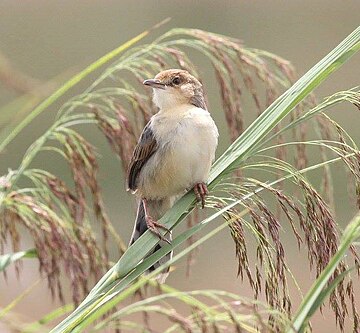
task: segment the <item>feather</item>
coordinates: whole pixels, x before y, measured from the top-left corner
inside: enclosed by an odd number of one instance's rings
[[[132,158],[130,162],[128,171],[127,180],[127,185],[129,190],[136,191],[137,187],[137,180],[140,172],[142,168],[149,159],[156,151],[158,147],[154,134],[151,128],[151,120],[144,128],[137,145],[134,150]]]

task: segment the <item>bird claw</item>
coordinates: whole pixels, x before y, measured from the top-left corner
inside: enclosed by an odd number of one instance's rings
[[[194,187],[194,191],[196,198],[198,202],[201,202],[201,206],[204,210],[205,204],[205,200],[206,196],[208,193],[208,189],[206,184],[204,183],[197,183]]]
[[[161,229],[165,230],[170,233],[170,229],[169,229],[162,224],[159,223],[153,219],[149,216],[145,216],[147,227],[152,233],[159,237],[159,239],[169,244],[171,244],[169,240],[162,235],[159,231],[159,229]]]

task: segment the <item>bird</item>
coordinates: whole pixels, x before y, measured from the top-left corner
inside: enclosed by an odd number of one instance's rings
[[[160,242],[156,246],[147,256],[158,250],[166,243],[170,243],[172,239],[171,232],[168,228],[157,221],[170,209],[177,200],[188,191],[193,189],[197,200],[201,203],[203,209],[205,205],[205,198],[208,193],[206,184],[212,163],[215,158],[215,153],[218,143],[218,128],[207,109],[202,85],[199,80],[185,70],[179,69],[168,69],[157,74],[154,79],[146,79],[143,84],[153,89],[153,103],[158,107],[158,112],[154,114],[144,128],[141,134],[130,161],[127,174],[127,188],[138,197],[138,206],[134,228],[129,244],[132,245],[145,231],[149,230],[160,238]],[[172,257],[172,253],[170,253],[148,269],[147,273],[150,273]],[[155,278],[162,284],[169,274],[169,267]],[[160,229],[166,230],[166,235],[160,234]]]

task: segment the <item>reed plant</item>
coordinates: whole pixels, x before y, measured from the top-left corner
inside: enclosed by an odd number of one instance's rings
[[[113,330],[136,332],[152,332],[147,319],[154,314],[167,319],[169,325],[165,332],[303,332],[311,330],[309,320],[328,300],[340,330],[344,329],[347,317],[352,323],[354,333],[360,329],[354,286],[358,281],[351,271],[359,272],[359,255],[356,242],[360,235],[360,220],[357,214],[343,232],[335,216],[331,165],[341,164],[349,178],[348,187],[360,208],[360,152],[355,142],[342,126],[329,116],[328,111],[340,104],[360,109],[360,95],[357,87],[338,92],[320,102],[312,95],[316,88],[360,49],[359,27],[300,78],[289,61],[266,51],[246,47],[237,39],[195,29],[172,29],[149,43],[140,45],[144,37],[157,35],[153,28],[146,31],[107,54],[73,77],[36,107],[17,125],[4,128],[1,133],[0,153],[41,113],[53,107],[60,98],[87,76],[97,74],[89,87],[63,104],[52,124],[27,150],[17,170],[10,170],[0,178],[0,246],[3,252],[6,244],[11,244],[13,252],[0,257],[0,268],[4,273],[11,263],[21,275],[20,259],[35,258],[39,261],[40,273],[47,278],[49,290],[54,297],[66,303],[63,293],[63,277],[67,278],[71,287],[72,301],[35,323],[23,324],[11,319],[12,305],[7,306],[0,314],[1,320],[20,332],[49,331],[48,323],[67,315],[51,329],[52,333]],[[156,111],[150,93],[140,83],[165,68],[183,68],[200,78],[205,67],[193,60],[194,55],[211,65],[221,99],[231,144],[213,165],[208,184],[211,194],[208,198],[205,215],[196,213],[195,195],[190,191],[159,221],[173,230],[186,219],[191,222],[187,230],[175,236],[173,241],[150,256],[145,256],[158,242],[157,237],[147,232],[128,248],[124,239],[115,229],[107,214],[98,174],[98,158],[95,147],[78,129],[85,126],[96,126],[106,139],[125,171],[142,128]],[[170,265],[174,265],[223,229],[228,229],[234,242],[237,264],[233,274],[247,280],[253,291],[253,300],[222,290],[202,290],[180,291],[168,285],[158,285],[151,278]],[[291,231],[298,247],[306,248],[309,266],[317,278],[298,310],[294,309],[288,279],[297,281],[290,268],[282,233],[283,227]],[[33,163],[40,154],[58,154],[68,164],[72,180],[71,185],[45,168],[34,168]],[[173,249],[175,256],[150,275],[142,276],[147,269]],[[322,185],[317,189],[306,176],[314,170],[322,170]],[[23,229],[31,235],[35,248],[25,251],[21,245]],[[248,124],[244,118],[245,100],[256,113],[256,119]],[[119,261],[112,264],[108,248],[116,244]],[[182,314],[171,300],[176,300],[186,305],[189,314]],[[146,313],[144,323],[132,318],[133,313]],[[127,306],[123,302],[139,293],[143,296]],[[101,225],[102,237],[95,232],[93,219]],[[177,247],[187,242],[188,246],[177,253]],[[144,293],[144,286],[153,290],[153,294]],[[316,152],[316,159],[307,157],[309,152]],[[256,258],[248,258],[251,250],[255,250]],[[200,237],[198,232],[205,228],[207,233]],[[222,216],[222,223],[214,224]],[[263,303],[257,299],[264,295]]]

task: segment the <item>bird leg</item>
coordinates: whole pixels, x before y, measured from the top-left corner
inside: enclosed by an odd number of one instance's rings
[[[162,240],[169,244],[171,244],[169,240],[164,237],[159,231],[159,229],[162,229],[168,231],[166,232],[170,232],[170,229],[169,229],[163,225],[164,224],[159,223],[155,220],[148,214],[147,201],[146,199],[142,199],[144,209],[145,217],[146,224],[148,229]]]
[[[205,198],[208,193],[207,185],[204,183],[197,183],[194,187],[194,191],[197,201],[202,203],[201,204],[201,205],[204,210],[205,204]]]

